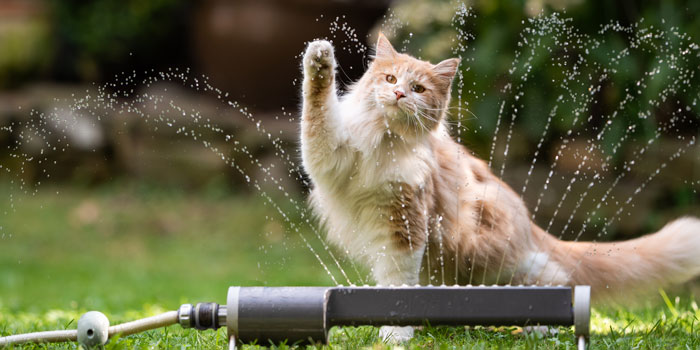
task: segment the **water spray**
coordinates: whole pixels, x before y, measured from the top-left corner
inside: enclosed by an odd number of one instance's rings
[[[227,328],[230,350],[240,344],[255,341],[259,342],[326,343],[329,329],[335,326],[419,326],[428,324],[432,326],[573,326],[578,350],[586,349],[590,327],[590,286],[567,287],[501,286],[381,287],[341,287],[229,287],[226,305],[214,303],[183,304],[175,311],[110,327],[107,316],[97,311],[86,312],[77,322],[77,330],[48,331],[0,337],[0,347],[16,344],[77,341],[86,349],[92,349],[107,343],[110,337],[118,334],[124,336],[175,324],[199,330]]]

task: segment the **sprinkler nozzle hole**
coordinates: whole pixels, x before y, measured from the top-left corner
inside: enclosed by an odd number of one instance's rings
[[[92,338],[94,335],[94,330],[91,328],[87,330],[87,334],[88,338]]]

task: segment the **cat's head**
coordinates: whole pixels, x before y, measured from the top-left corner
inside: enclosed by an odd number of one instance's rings
[[[380,33],[376,48],[376,53],[374,59],[365,75],[367,92],[366,97],[372,105],[381,110],[391,131],[404,136],[422,134],[436,129],[445,116],[445,112],[449,104],[451,84],[460,62],[460,58],[453,58],[445,60],[435,65],[398,52],[394,49],[388,39]]]

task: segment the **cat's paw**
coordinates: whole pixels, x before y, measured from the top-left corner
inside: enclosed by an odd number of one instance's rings
[[[310,78],[320,83],[325,82],[330,82],[335,68],[335,61],[332,43],[325,40],[318,40],[310,43],[307,48],[303,59],[304,65],[305,75]]]
[[[410,326],[401,327],[393,326],[382,326],[379,331],[379,335],[381,339],[388,343],[397,344],[408,342],[414,335],[414,327]]]
[[[522,329],[524,333],[534,333],[539,334],[545,336],[556,336],[559,332],[557,328],[548,326],[526,326],[522,328]]]

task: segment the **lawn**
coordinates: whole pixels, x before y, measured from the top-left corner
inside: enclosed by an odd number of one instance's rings
[[[286,198],[274,202],[300,230],[296,232],[271,203],[254,194],[234,194],[218,189],[184,192],[151,185],[121,184],[95,188],[44,187],[37,191],[21,191],[6,186],[1,189],[8,199],[0,204],[0,335],[43,330],[74,328],[77,319],[84,311],[96,309],[105,312],[113,324],[177,308],[181,303],[206,301],[225,302],[227,287],[231,285],[332,285],[333,281],[309,248],[314,250],[339,282],[347,281],[305,219]],[[619,306],[597,307],[593,314],[593,349],[700,349],[699,312],[695,297],[699,287],[691,284],[675,290],[654,294],[629,309]],[[572,330],[562,328],[557,336],[545,337],[538,334],[524,334],[517,328],[440,328],[424,327],[404,349],[574,349]],[[107,349],[162,348],[221,349],[225,347],[225,330],[201,332],[172,327],[110,341]],[[333,349],[385,349],[390,347],[379,340],[373,327],[334,329],[329,340]],[[351,282],[358,282],[366,273],[335,254]],[[74,349],[78,345],[70,343],[47,347]],[[259,345],[247,345],[246,349],[257,349]],[[43,349],[47,346],[25,347]]]

